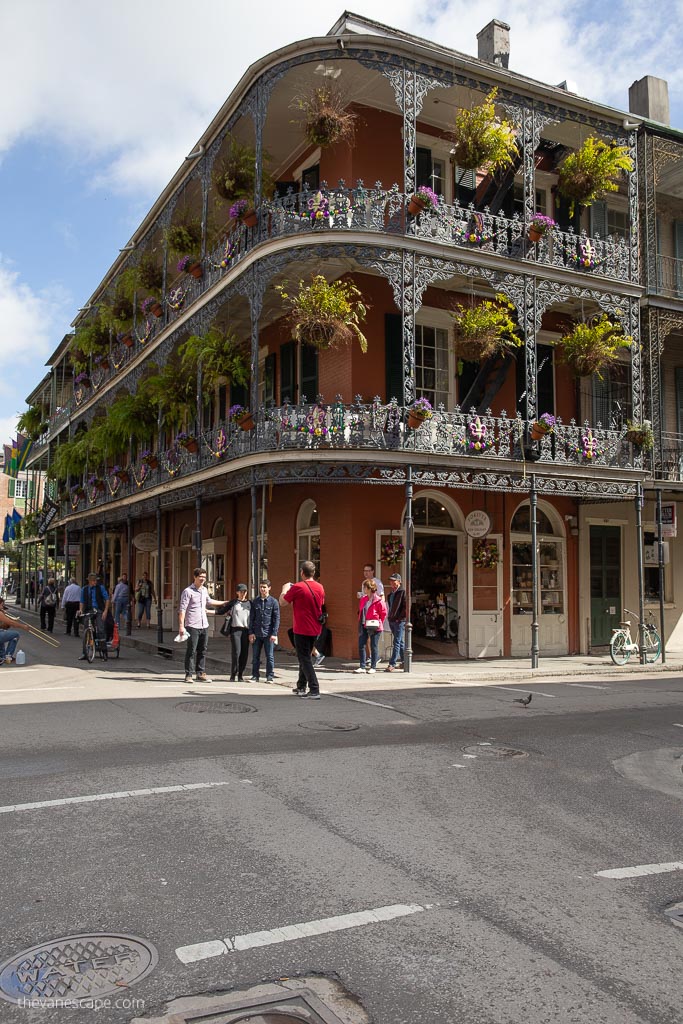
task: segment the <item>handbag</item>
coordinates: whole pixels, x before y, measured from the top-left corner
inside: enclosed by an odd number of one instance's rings
[[[231,619],[228,615],[224,620],[220,630],[220,634],[224,636],[230,636],[230,623]]]
[[[57,601],[57,597],[55,593],[49,590],[45,595],[43,599],[43,604],[48,607],[52,607],[56,605]]]
[[[382,631],[382,622],[378,619],[367,619],[365,623],[365,628],[368,633],[376,633]]]

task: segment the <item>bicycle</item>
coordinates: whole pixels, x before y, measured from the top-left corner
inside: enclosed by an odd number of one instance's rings
[[[108,661],[110,651],[118,659],[120,652],[120,639],[116,642],[107,643],[105,636],[99,636],[95,623],[99,613],[95,611],[90,611],[82,613],[81,620],[85,627],[83,637],[83,653],[88,662],[92,663],[97,652],[103,661]],[[115,636],[119,631],[115,629]]]
[[[631,622],[625,618],[618,627],[614,627],[610,643],[610,653],[612,661],[617,665],[622,665],[627,663],[633,653],[640,655],[640,644],[631,638]],[[661,655],[661,639],[655,624],[652,612],[648,611],[648,621],[643,624],[643,647],[645,662],[654,663]],[[624,613],[637,618],[636,614],[625,607]]]

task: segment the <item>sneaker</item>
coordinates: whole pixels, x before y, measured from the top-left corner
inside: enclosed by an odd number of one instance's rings
[[[199,674],[195,677],[197,682],[206,683],[211,683],[212,681],[210,678],[205,675],[207,674]]]
[[[257,676],[253,676],[249,678],[249,681],[254,682],[259,682],[259,677]]]
[[[395,667],[391,665],[388,665],[385,669],[384,671],[387,672],[391,672],[395,671]]]
[[[184,678],[184,683],[187,684],[191,684],[193,681],[193,676],[190,674],[186,674]]]
[[[306,693],[305,689],[300,689],[296,687],[292,689],[292,693],[301,696]]]
[[[320,700],[321,698],[319,693],[302,693],[299,695],[301,699],[316,700]]]
[[[378,657],[376,664],[378,665],[382,663],[382,658],[380,657]]]
[[[322,663],[325,659],[325,655],[323,654],[319,654],[315,659],[313,663],[315,668],[316,667],[317,667],[322,664]]]
[[[368,668],[370,669],[367,669],[367,674],[374,674],[376,673],[376,669],[372,668]]]
[[[355,674],[366,674],[367,670],[363,667],[360,667],[355,670],[354,671]]]
[[[273,683],[274,681],[274,677],[267,677],[265,681],[267,683]]]

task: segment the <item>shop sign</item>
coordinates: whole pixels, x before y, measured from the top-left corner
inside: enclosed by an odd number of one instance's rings
[[[643,549],[644,553],[644,565],[649,566],[659,566],[659,560],[658,543],[654,543],[650,545],[644,545]],[[663,565],[669,564],[669,544],[663,541]]]
[[[480,538],[486,536],[490,531],[491,525],[489,516],[485,511],[479,510],[474,510],[467,515],[465,522],[465,530],[469,537],[476,538]]]
[[[80,553],[80,544],[69,544],[67,547],[67,553],[70,558],[77,558]]]
[[[158,543],[157,534],[152,532],[144,532],[137,535],[133,539],[133,544],[138,551],[151,551],[156,550]]]
[[[662,537],[677,538],[677,515],[676,513],[677,507],[675,503],[662,503]]]

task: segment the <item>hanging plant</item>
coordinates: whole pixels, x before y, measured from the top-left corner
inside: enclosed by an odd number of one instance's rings
[[[575,203],[586,207],[608,192],[618,191],[618,181],[624,171],[629,172],[633,170],[634,165],[626,146],[618,146],[615,142],[607,143],[590,135],[578,150],[569,154],[560,167],[558,173],[558,192],[570,201],[569,215],[574,216]]]
[[[473,564],[476,568],[483,569],[494,569],[498,564],[500,557],[498,547],[495,542],[488,542],[484,539],[476,542],[473,548],[472,559]]]
[[[302,126],[309,144],[326,148],[341,142],[353,143],[357,115],[346,109],[346,101],[341,91],[333,86],[325,84],[313,88],[310,92],[295,98],[290,106],[301,111],[301,118],[294,122]]]
[[[253,195],[255,180],[255,162],[256,158],[254,148],[241,143],[236,139],[231,137],[228,142],[226,153],[221,159],[214,177],[214,185],[217,191],[222,198],[229,201],[247,195]]]
[[[366,318],[367,308],[362,299],[362,295],[356,285],[349,281],[339,280],[328,283],[324,275],[315,275],[307,286],[300,280],[297,295],[290,295],[283,286],[275,286],[288,307],[287,317],[292,326],[295,339],[322,350],[347,344],[356,337],[363,353],[367,353],[367,339],[360,330],[360,323]]]
[[[497,88],[490,91],[482,102],[471,109],[463,109],[456,115],[454,128],[451,137],[455,144],[453,152],[456,165],[464,169],[485,168],[490,174],[511,164],[518,153],[514,128],[511,123],[496,117],[494,102],[497,94]]]
[[[393,566],[401,562],[405,550],[402,541],[392,536],[381,545],[381,551],[379,559],[381,563],[387,566]]]
[[[605,312],[585,322],[576,323],[570,331],[561,338],[562,358],[572,369],[577,376],[581,377],[596,374],[600,377],[600,371],[617,360],[620,349],[630,348],[633,343],[633,337],[624,334],[622,325],[617,321],[613,321]]]
[[[523,341],[519,334],[517,325],[511,315],[515,307],[504,295],[499,293],[494,300],[485,300],[469,307],[458,303],[452,313],[455,324],[454,344],[457,359],[464,361],[480,361],[498,352],[522,346]]]
[[[638,446],[643,450],[652,450],[654,446],[654,436],[650,420],[644,420],[640,424],[629,419],[627,422],[627,428],[625,438],[629,442]]]

